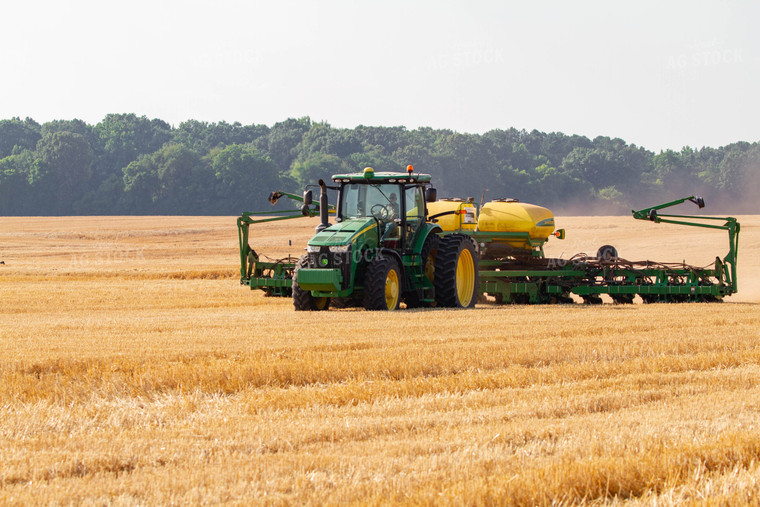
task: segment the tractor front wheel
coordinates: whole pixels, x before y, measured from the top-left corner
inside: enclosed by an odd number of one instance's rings
[[[308,255],[303,255],[296,264],[292,280],[292,294],[294,307],[296,311],[320,311],[329,309],[330,298],[324,297],[314,297],[310,291],[301,289],[297,282],[298,274],[298,270],[302,268],[308,267]]]
[[[401,298],[402,286],[402,279],[401,270],[396,259],[392,256],[379,254],[369,263],[365,276],[365,283],[364,306],[366,310],[394,310],[398,309]]]
[[[470,308],[475,306],[479,290],[478,269],[478,255],[473,241],[467,236],[456,234],[450,234],[441,239],[435,262],[435,276],[434,280],[436,303],[442,307]]]

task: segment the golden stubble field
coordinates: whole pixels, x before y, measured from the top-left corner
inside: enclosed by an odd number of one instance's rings
[[[381,314],[352,310],[295,314],[289,301],[264,297],[238,285],[237,234],[233,217],[118,217],[0,218],[0,356],[0,504],[314,503],[489,504],[610,503],[757,503],[760,484],[760,216],[741,217],[739,294],[720,304],[499,307],[487,303],[466,311],[421,310]],[[549,255],[593,254],[601,244],[613,243],[624,258],[706,264],[727,250],[725,234],[635,221],[628,217],[558,217],[569,239],[550,243]],[[253,229],[253,247],[274,257],[300,253],[316,222],[305,219]]]

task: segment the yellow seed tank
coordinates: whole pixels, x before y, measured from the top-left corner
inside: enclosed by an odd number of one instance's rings
[[[441,199],[441,200],[427,203],[428,216],[433,216],[440,213],[447,212],[453,212],[455,213],[438,217],[436,223],[442,228],[444,232],[450,232],[460,230],[467,230],[474,231],[477,224],[477,209],[473,203],[464,201],[463,199]]]
[[[555,229],[554,215],[549,209],[542,207],[509,199],[489,201],[482,207],[477,226],[477,230],[483,232],[501,232],[528,233],[528,238],[495,238],[494,241],[505,243],[514,248],[525,250],[532,250],[534,246],[531,241],[545,242]]]

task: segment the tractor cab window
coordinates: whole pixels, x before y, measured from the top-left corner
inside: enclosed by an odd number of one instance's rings
[[[417,232],[424,222],[425,202],[421,187],[413,186],[405,189],[406,219],[406,243],[407,247],[411,247]]]
[[[396,184],[348,184],[343,187],[341,194],[341,214],[343,219],[366,217],[375,217],[381,222],[386,223],[391,222],[400,217],[400,186]]]

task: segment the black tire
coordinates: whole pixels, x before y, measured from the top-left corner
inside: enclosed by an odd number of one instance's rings
[[[618,253],[615,247],[611,245],[603,245],[598,249],[597,256],[598,260],[604,263],[614,263],[618,258]]]
[[[435,262],[435,296],[438,307],[471,308],[475,306],[479,292],[478,263],[478,256],[475,244],[468,236],[457,234],[452,234],[443,237],[440,242]]]
[[[398,310],[401,299],[403,277],[397,260],[389,254],[384,255],[381,253],[368,263],[364,281],[364,307],[368,310]]]
[[[296,264],[292,280],[292,295],[294,307],[296,311],[321,311],[329,309],[330,299],[326,297],[320,298],[316,298],[312,296],[311,291],[302,290],[297,282],[298,272],[300,268],[308,267],[308,255],[303,255]]]
[[[426,239],[422,247],[420,254],[422,261],[423,271],[431,282],[434,283],[435,277],[435,260],[439,246],[440,240],[436,234],[431,233]],[[406,304],[407,308],[416,308],[429,306],[431,304],[421,300],[424,298],[423,289],[413,289],[405,294],[404,301]]]

